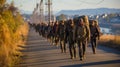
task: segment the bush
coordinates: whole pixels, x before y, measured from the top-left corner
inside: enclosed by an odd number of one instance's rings
[[[22,53],[20,51],[21,47],[20,49],[19,45],[23,46],[22,45],[24,44],[22,36],[23,37],[25,37],[27,35],[27,31],[28,31],[27,25],[24,21],[22,17],[19,13],[20,12],[16,12],[15,10],[16,15],[14,15],[12,11],[8,9],[3,10],[5,11],[0,11],[0,67],[13,67],[13,66],[16,62],[18,59],[20,55],[21,57]],[[0,7],[1,8],[3,9],[3,7]]]

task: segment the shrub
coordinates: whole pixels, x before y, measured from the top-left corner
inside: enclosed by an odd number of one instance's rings
[[[18,59],[20,55],[21,57],[22,53],[20,52],[20,48],[21,49],[19,45],[23,46],[24,42],[23,43],[23,38],[21,37],[24,37],[24,39],[27,34],[28,29],[27,25],[24,21],[22,17],[19,13],[20,12],[16,12],[15,10],[16,15],[14,15],[14,14],[11,10],[7,9],[3,10],[5,11],[0,11],[0,67],[13,67],[13,66],[16,62]],[[3,9],[3,7],[0,7],[1,8]]]

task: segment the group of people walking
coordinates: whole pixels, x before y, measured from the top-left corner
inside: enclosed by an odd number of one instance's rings
[[[68,44],[70,55],[71,59],[75,59],[77,56],[77,52],[76,48],[78,47],[79,57],[81,61],[85,58],[86,49],[89,43],[91,43],[93,52],[93,54],[96,54],[97,40],[101,39],[100,38],[100,29],[97,21],[95,20],[88,20],[88,17],[86,16],[82,16],[72,19],[64,21],[63,20],[49,23],[48,24],[44,23],[36,24],[38,25],[34,24],[30,24],[31,27],[32,25],[35,29],[37,33],[38,32],[40,36],[42,36],[48,39],[52,45],[60,46],[61,50],[62,53],[66,53],[67,45]]]

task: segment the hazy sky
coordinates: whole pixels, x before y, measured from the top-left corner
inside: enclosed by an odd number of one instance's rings
[[[99,8],[103,7],[108,8],[120,8],[120,4],[119,6],[120,2],[120,0],[52,0],[53,6],[52,4],[53,8],[52,6],[53,10],[53,11],[68,10],[85,9],[92,8]],[[40,0],[14,0],[15,2],[15,4],[20,10],[33,11],[33,10],[36,6],[37,5],[35,4],[40,2]],[[8,4],[9,3],[13,0],[7,0]],[[43,0],[45,1],[47,0]]]

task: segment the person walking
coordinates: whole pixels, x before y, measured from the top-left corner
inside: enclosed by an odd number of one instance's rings
[[[75,31],[75,26],[73,20],[70,20],[69,19],[67,28],[68,32],[68,37],[69,49],[70,54],[71,58],[72,59],[76,58],[76,46],[74,40],[74,31],[75,33],[74,29]]]
[[[59,33],[60,43],[61,53],[66,53],[66,49],[65,38],[65,25],[64,21],[61,21],[59,25]]]
[[[97,21],[93,20],[92,19],[90,26],[91,38],[91,42],[93,54],[96,54],[97,41],[99,40],[100,36],[100,31],[99,26],[98,26],[94,23]]]
[[[89,32],[88,34],[89,30],[86,26],[82,18],[80,18],[78,22],[78,25],[76,29],[76,34],[77,42],[79,50],[79,55],[81,62],[85,57],[85,55],[87,43],[87,39]]]

